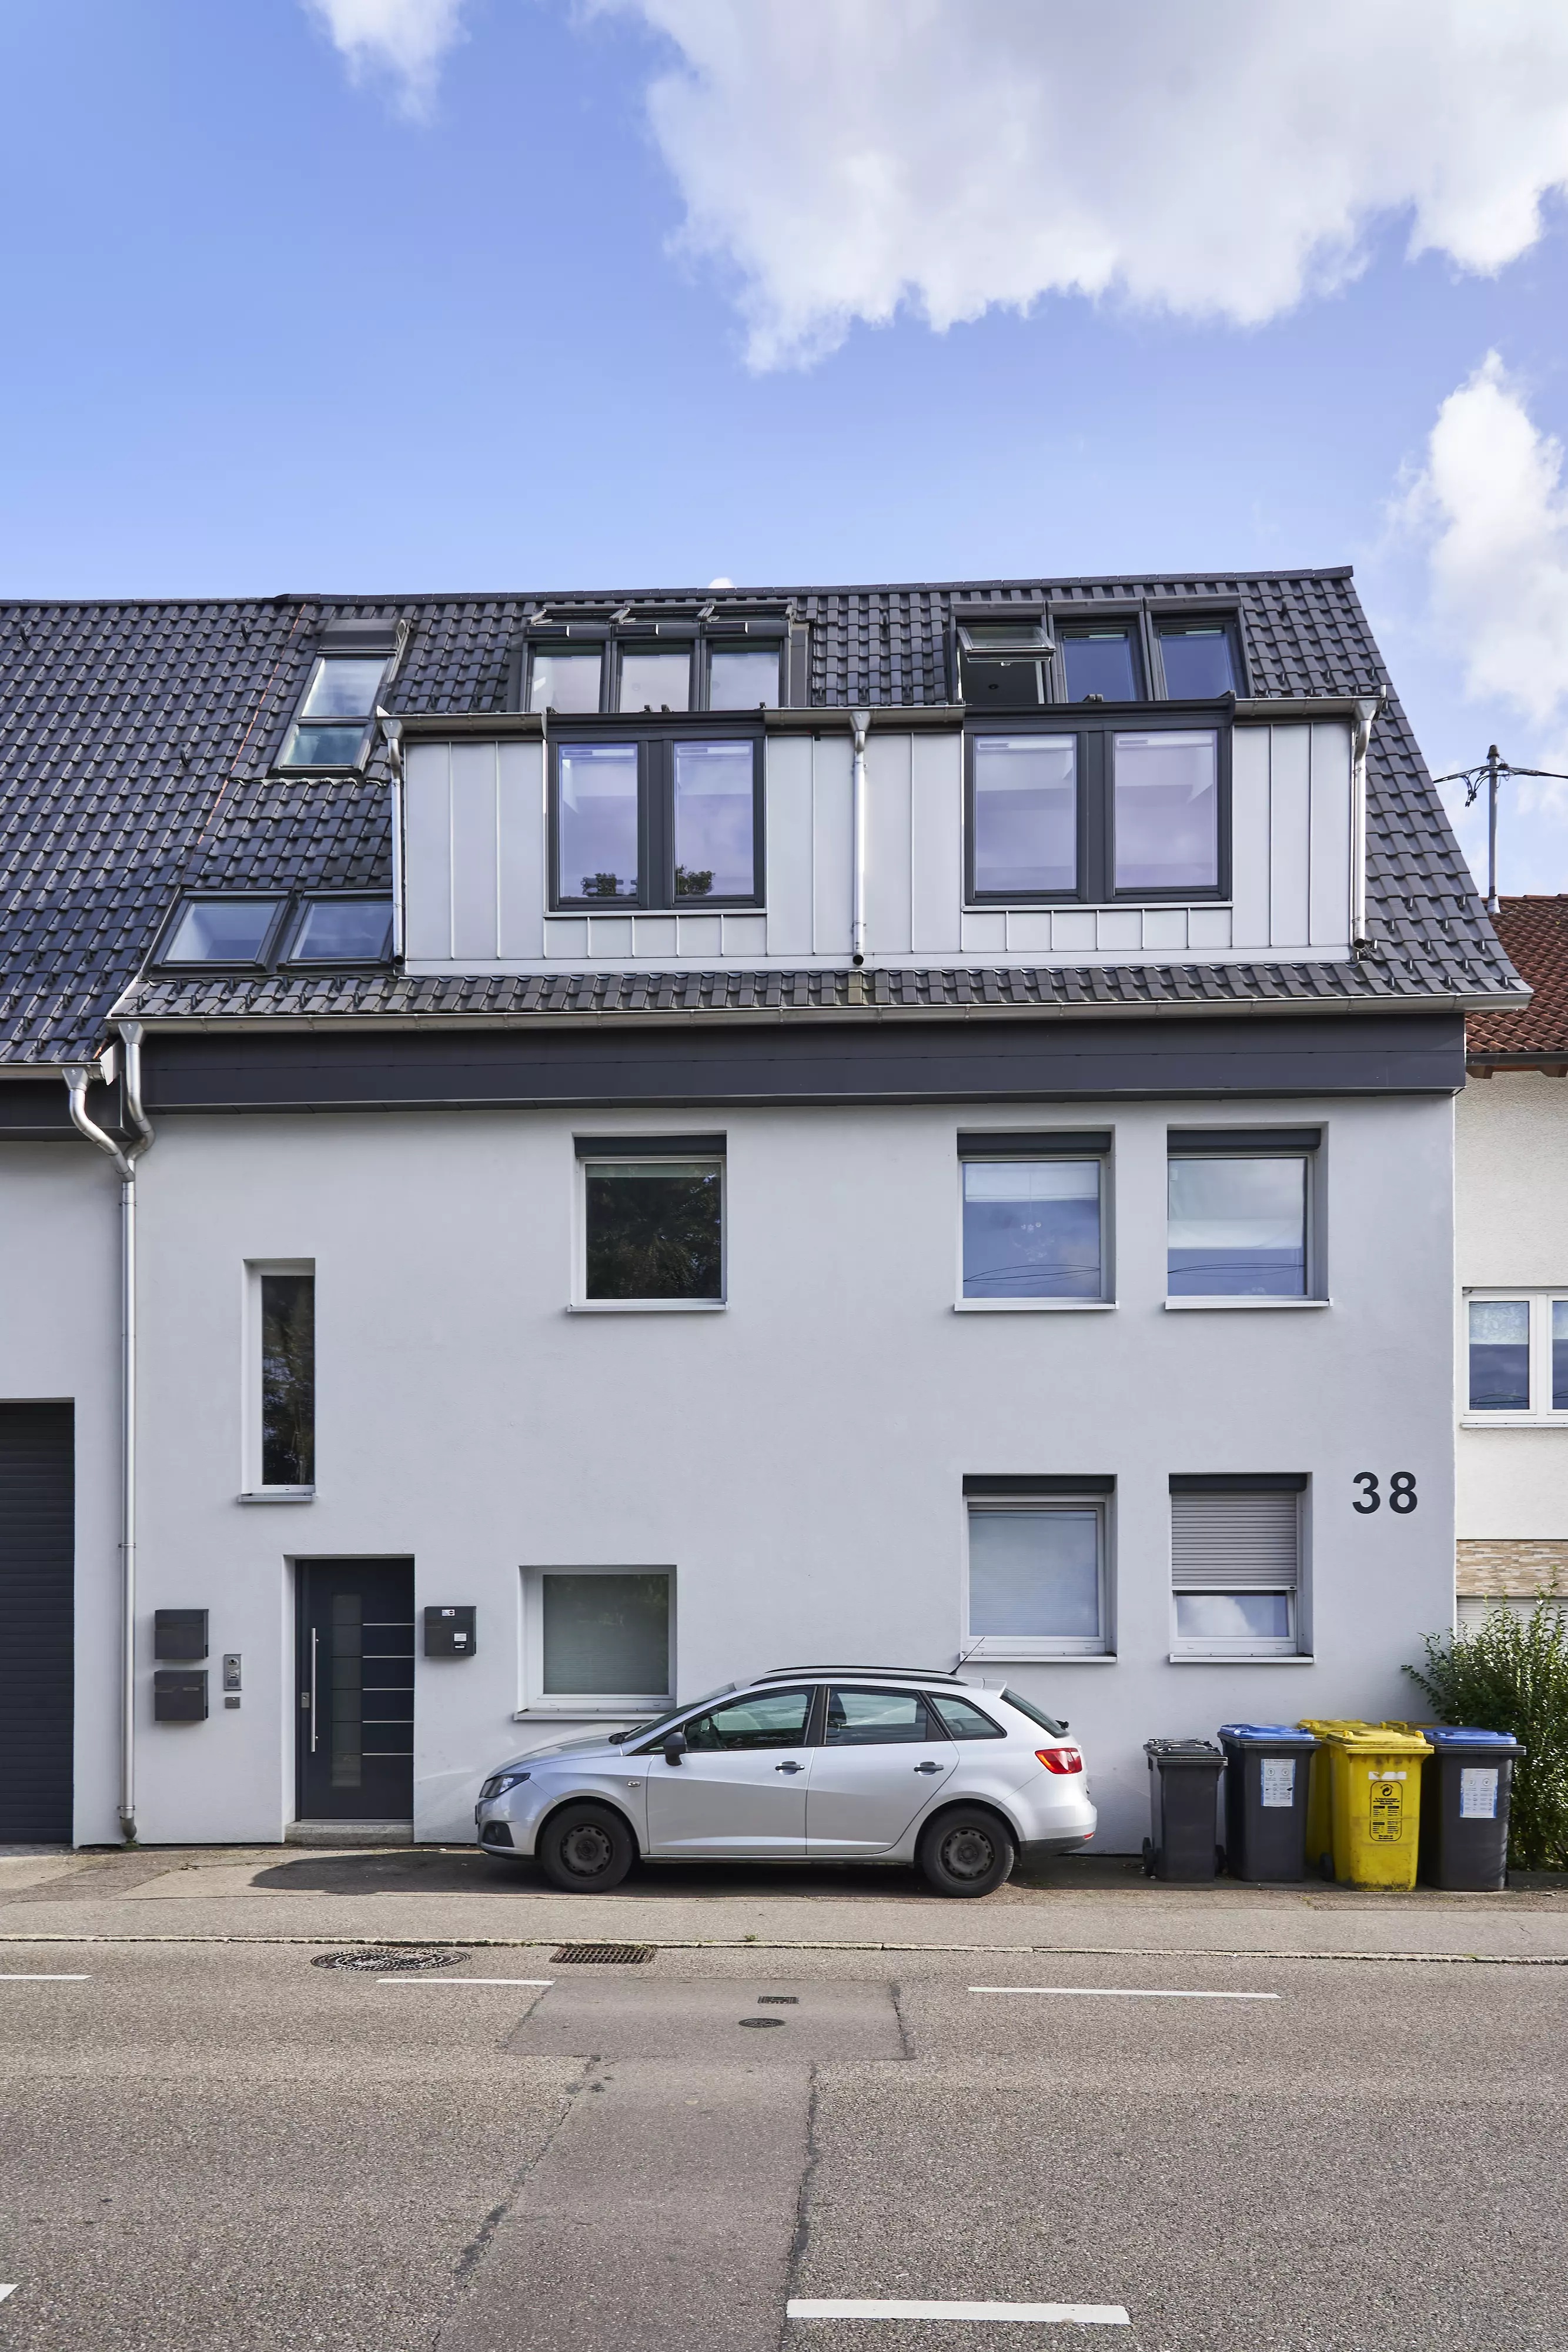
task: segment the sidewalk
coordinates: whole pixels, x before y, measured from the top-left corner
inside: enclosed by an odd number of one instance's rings
[[[525,1869],[504,1873],[472,1848],[361,1849],[347,1853],[270,1847],[0,1854],[0,1943],[65,1939],[301,1941],[412,1940],[529,1946],[572,1939],[639,1941],[671,1947],[865,1950],[972,1949],[1243,1953],[1531,1960],[1568,1965],[1568,1877],[1534,1874],[1498,1895],[1380,1895],[1329,1886],[1161,1885],[1145,1879],[1132,1858],[1072,1859],[973,1904],[934,1899],[913,1872],[718,1866],[707,1870],[641,1868],[617,1895],[589,1897],[559,1894]]]

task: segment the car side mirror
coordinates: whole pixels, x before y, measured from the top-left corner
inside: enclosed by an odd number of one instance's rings
[[[677,1730],[668,1735],[663,1745],[666,1763],[673,1767],[679,1766],[688,1748],[688,1742],[684,1733]]]

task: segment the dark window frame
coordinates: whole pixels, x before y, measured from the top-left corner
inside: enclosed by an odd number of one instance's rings
[[[1220,628],[1228,643],[1234,693],[1240,697],[1247,692],[1244,637],[1239,607],[1180,609],[1155,606],[1148,610],[1149,637],[1155,662],[1154,691],[1160,699],[1169,698],[1164,665],[1163,640],[1167,634],[1178,634],[1186,630]]]
[[[718,725],[701,713],[658,714],[612,714],[614,724],[586,726],[564,719],[550,730],[548,803],[549,907],[552,914],[689,913],[762,910],[766,904],[766,855],[764,733],[756,718],[747,713],[714,714]],[[679,742],[747,741],[752,747],[753,888],[747,895],[677,896],[675,892],[674,747]],[[635,744],[638,755],[638,895],[616,898],[565,894],[560,890],[559,761],[561,750],[581,743],[605,749]],[[705,720],[700,729],[693,726],[694,715]]]
[[[578,1312],[716,1312],[728,1308],[728,1252],[729,1224],[727,1139],[719,1135],[622,1137],[584,1134],[574,1138],[576,1202],[573,1293]],[[591,1290],[588,1181],[597,1166],[643,1163],[654,1175],[670,1161],[709,1161],[717,1171],[718,1285],[717,1296],[601,1296]]]
[[[375,714],[402,660],[409,632],[406,624],[344,624],[328,625],[318,635],[310,649],[309,665],[271,764],[273,772],[293,776],[303,774],[358,774],[363,772],[373,742],[376,724]],[[348,715],[340,719],[307,719],[303,714],[320,664],[336,660],[371,661],[379,658],[382,670],[369,710],[361,717]],[[361,732],[353,760],[295,760],[287,756],[301,728],[337,726],[347,728],[357,723]]]
[[[1232,892],[1232,722],[1235,697],[1218,702],[1055,705],[1012,713],[967,714],[964,730],[964,905],[967,910],[1037,906],[1190,905],[1228,903]],[[1217,880],[1214,886],[1115,887],[1113,735],[1211,732],[1216,736],[1217,818]],[[1075,740],[1078,871],[1077,887],[1068,890],[977,891],[975,879],[976,808],[976,742],[988,736],[1027,737]]]
[[[181,891],[162,925],[148,968],[172,973],[253,974],[285,968],[307,971],[386,971],[393,965],[389,929],[389,950],[382,959],[294,958],[292,949],[310,906],[319,901],[365,900],[387,906],[390,925],[396,912],[391,889],[344,890],[288,888],[256,892],[218,889]],[[276,911],[264,937],[261,952],[256,959],[174,959],[167,952],[187,909],[193,905],[237,901],[275,902]]]
[[[1279,1127],[1210,1129],[1166,1128],[1166,1298],[1197,1297],[1228,1299],[1255,1297],[1270,1302],[1326,1302],[1328,1296],[1326,1272],[1326,1129],[1320,1126],[1295,1128]],[[1278,1160],[1303,1162],[1303,1286],[1301,1293],[1177,1293],[1170,1290],[1170,1169],[1172,1161],[1205,1160]]]
[[[637,620],[619,625],[607,617],[563,618],[535,624],[515,646],[507,695],[511,707],[524,712],[532,709],[533,664],[538,654],[600,653],[598,716],[641,721],[667,715],[662,710],[620,709],[622,661],[626,653],[672,653],[689,647],[688,702],[685,711],[670,710],[667,717],[678,720],[711,711],[712,656],[724,652],[776,652],[778,659],[777,698],[774,703],[722,707],[712,715],[753,719],[763,709],[785,709],[806,698],[790,691],[797,668],[805,673],[804,646],[798,664],[795,658],[795,637],[805,634],[803,625],[784,615],[728,615],[707,622],[698,616]],[[560,711],[546,706],[559,723],[570,724],[595,714]]]

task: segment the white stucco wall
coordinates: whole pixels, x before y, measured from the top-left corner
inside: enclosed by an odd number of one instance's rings
[[[1324,1126],[1330,1307],[1174,1313],[1165,1311],[1166,1126],[1193,1122],[1192,1105],[704,1110],[673,1123],[727,1132],[728,1309],[721,1315],[570,1315],[575,1132],[670,1129],[670,1118],[530,1112],[443,1116],[165,1118],[142,1169],[142,1620],[159,1604],[210,1607],[213,1655],[245,1654],[245,1704],[198,1727],[154,1727],[146,1655],[139,1736],[145,1839],[277,1839],[294,1811],[291,1560],[303,1555],[413,1555],[418,1601],[478,1604],[476,1659],[416,1665],[416,1834],[466,1836],[476,1780],[507,1754],[560,1735],[559,1720],[512,1721],[523,1691],[519,1564],[673,1565],[681,1695],[775,1664],[823,1657],[953,1664],[961,1625],[965,1473],[1113,1474],[1115,1661],[984,1667],[1064,1713],[1088,1745],[1107,1846],[1134,1849],[1145,1830],[1145,1737],[1211,1733],[1223,1719],[1405,1712],[1401,1665],[1452,1610],[1451,1103],[1415,1098],[1203,1106],[1203,1120]],[[957,1314],[957,1127],[1112,1125],[1118,1306],[1113,1313]],[[1171,1664],[1168,1474],[1242,1469],[1310,1473],[1312,1664]],[[318,1488],[311,1504],[240,1504],[245,1261],[311,1258],[318,1281]],[[1354,1473],[1416,1473],[1419,1510],[1357,1517]]]
[[[72,1402],[75,1408],[76,1590],[75,1837],[81,1844],[117,1840],[120,1591],[119,1384],[120,1293],[119,1184],[111,1165],[84,1141],[0,1146],[0,1399]]]
[[[1456,1250],[1460,1329],[1468,1288],[1568,1289],[1568,1082],[1531,1071],[1470,1079],[1456,1104]],[[1457,1396],[1457,1534],[1463,1538],[1568,1538],[1568,1424],[1541,1429],[1464,1427],[1465,1367],[1460,1356]]]

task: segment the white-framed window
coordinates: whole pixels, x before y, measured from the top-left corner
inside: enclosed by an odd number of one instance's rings
[[[246,1267],[245,1360],[242,1381],[244,1428],[242,1480],[245,1492],[280,1497],[307,1497],[316,1488],[316,1281],[313,1259],[248,1261]]]
[[[591,1716],[662,1708],[670,1703],[674,1687],[674,1570],[671,1567],[617,1565],[524,1567],[523,1571],[523,1700],[527,1709]]]
[[[1464,1294],[1462,1418],[1475,1423],[1568,1424],[1568,1286],[1560,1292],[1522,1288],[1469,1291]]]
[[[1303,1567],[1306,1477],[1296,1474],[1171,1477],[1173,1656],[1248,1659],[1302,1654],[1306,1650]]]
[[[1109,1242],[1109,1171],[1112,1137],[1108,1130],[958,1131],[960,1191],[960,1304],[967,1307],[1019,1308],[1111,1304],[1113,1294]]]
[[[712,1311],[726,1304],[726,1138],[721,1134],[577,1136],[578,1194],[574,1306],[580,1311]]]
[[[1168,1134],[1167,1296],[1170,1302],[1305,1303],[1324,1298],[1320,1129],[1172,1129]]]
[[[967,1548],[963,1653],[969,1657],[1022,1659],[1105,1655],[1112,1651],[1109,1588],[1110,1516],[1113,1483],[1108,1478],[1083,1479],[977,1476],[965,1478]]]

